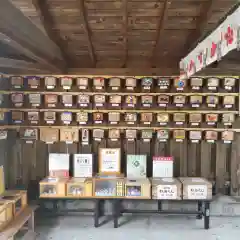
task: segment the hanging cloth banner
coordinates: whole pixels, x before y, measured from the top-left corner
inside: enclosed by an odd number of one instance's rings
[[[189,54],[180,61],[179,66],[181,70],[185,73],[188,78],[203,69],[207,66],[216,61],[218,61],[224,56],[234,49],[239,49],[240,41],[240,7],[238,7],[232,14],[228,16],[224,22],[217,27],[212,33],[196,46],[196,48],[192,50]]]

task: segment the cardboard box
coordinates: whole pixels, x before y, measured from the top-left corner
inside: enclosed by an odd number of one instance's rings
[[[10,222],[13,218],[13,202],[11,201],[4,200],[0,200],[0,231],[2,231]]]
[[[192,177],[194,178],[182,177],[184,178],[179,178],[183,185],[183,199],[202,200],[208,200],[212,199],[212,184],[208,181],[206,179],[202,178]]]
[[[56,178],[48,177],[39,182],[40,188],[40,198],[44,198],[65,197],[66,195],[66,184],[68,180],[67,178]]]
[[[71,178],[67,183],[67,194],[65,195],[72,197],[92,197],[93,191],[93,186],[92,179],[90,178]]]
[[[178,179],[174,178],[153,178],[151,179],[152,187],[152,199],[157,199],[176,200],[181,200],[182,198],[182,184]]]
[[[134,179],[126,178],[125,181],[125,198],[133,198],[146,199],[150,199],[151,197],[151,184],[149,180],[149,179],[138,178]]]

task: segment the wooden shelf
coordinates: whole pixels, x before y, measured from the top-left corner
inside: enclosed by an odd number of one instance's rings
[[[232,128],[198,128],[184,127],[186,128],[180,127],[173,127],[175,128],[169,127],[145,127],[131,126],[133,127],[125,126],[100,126],[102,125],[96,126],[67,126],[69,125],[63,126],[30,126],[10,125],[2,125],[4,126],[0,126],[0,129],[17,129],[17,130],[21,128],[35,128],[33,129],[40,128],[44,128],[63,129],[67,129],[65,128],[74,129],[101,129],[105,130],[114,129],[118,129],[123,130],[128,129],[147,130],[147,129],[152,130],[176,130],[195,131],[214,131],[221,132],[227,130],[236,132],[240,132],[240,129]]]
[[[30,91],[18,90],[12,91],[0,91],[0,94],[10,94],[15,93],[34,94],[32,93],[39,94],[47,94],[66,95],[77,95],[75,96],[82,95],[87,95],[91,96],[96,95],[103,95],[108,96],[115,95],[128,96],[126,95],[143,96],[147,95],[154,96],[164,95],[173,96],[180,95],[189,96],[193,96],[191,95],[198,96],[208,96],[212,95],[217,96],[239,96],[239,93],[231,93],[233,92],[225,93],[211,92],[205,93],[196,92],[188,93],[183,92],[167,93],[163,92],[153,93],[146,93],[148,92],[142,93],[144,92],[140,93],[130,92],[129,93],[125,92],[110,92],[112,93],[106,92],[69,92],[71,91],[67,92],[61,91],[63,92],[45,91]]]
[[[102,109],[104,110],[98,109],[75,109],[67,108],[63,109],[47,108],[1,108],[0,112],[19,111],[26,112],[32,111],[39,112],[53,111],[51,112],[70,112],[74,113],[81,112],[86,112],[91,113],[98,112],[107,113],[111,112],[128,113],[173,113],[180,113],[178,112],[185,113],[200,113],[204,114],[209,113],[215,113],[219,114],[228,113],[233,113],[237,114],[240,113],[236,110],[226,110],[222,111],[218,110],[177,110],[179,109],[173,110],[163,110],[165,109],[159,110],[151,110],[145,109],[147,110],[129,109],[120,109],[122,110],[116,109],[108,109],[110,110]]]

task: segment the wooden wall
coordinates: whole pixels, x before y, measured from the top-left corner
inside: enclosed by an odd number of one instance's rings
[[[114,142],[108,139],[104,139],[100,142],[93,141],[88,145],[83,145],[76,143],[67,145],[62,142],[48,145],[40,141],[30,144],[18,139],[16,130],[10,130],[8,140],[1,140],[1,149],[4,149],[4,156],[4,160],[6,180],[7,187],[12,188],[17,186],[27,188],[27,187],[36,186],[36,182],[43,178],[47,175],[48,163],[48,153],[67,153],[71,154],[78,153],[94,153],[94,172],[97,172],[98,166],[97,160],[98,158],[98,149],[107,147],[112,148],[122,148],[122,171],[124,172],[126,168],[126,154],[147,154],[148,158],[147,173],[150,178],[153,170],[151,160],[153,155],[170,156],[174,156],[174,176],[200,176],[205,177],[214,182],[216,181],[216,192],[228,194],[228,191],[225,186],[230,181],[230,194],[235,196],[240,195],[239,187],[240,181],[240,150],[238,146],[240,145],[240,133],[236,133],[234,142],[231,144],[225,144],[219,141],[215,143],[208,143],[205,141],[198,143],[191,143],[187,139],[182,143],[176,142],[172,139],[165,143],[161,143],[154,139],[150,143],[137,140],[134,142],[127,142],[122,136],[121,141]]]

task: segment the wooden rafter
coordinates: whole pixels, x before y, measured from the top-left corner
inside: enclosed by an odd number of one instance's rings
[[[125,52],[123,62],[123,67],[126,67],[128,55],[128,0],[122,0],[123,22],[123,33],[124,49]]]
[[[60,54],[59,48],[35,25],[18,9],[8,0],[1,0],[0,15],[0,34],[1,32],[0,40],[12,47],[12,48],[17,49],[21,52],[25,52],[24,54],[29,57],[44,64],[47,64],[48,68],[58,68],[61,72],[62,68],[62,58]]]
[[[212,9],[216,0],[209,0],[207,1],[202,3],[200,17],[198,17],[196,24],[196,30],[193,30],[188,38],[188,39],[184,47],[185,50],[186,48],[186,52],[189,52],[192,48],[196,46],[196,43],[201,36],[205,27],[206,27],[209,18],[212,12]]]
[[[65,63],[65,69],[67,66],[67,64],[69,60],[69,58],[67,54],[64,49],[65,49],[65,45],[59,34],[59,33],[52,29],[52,28],[54,25],[52,17],[49,12],[49,8],[46,0],[34,0],[32,1],[38,14],[42,24],[49,38],[59,47],[60,51]]]
[[[3,68],[12,69],[17,69],[28,72],[28,74],[33,73],[41,73],[43,74],[49,72],[48,70],[47,72],[45,66],[37,63],[33,63],[22,60],[17,60],[13,59],[5,58],[0,57],[0,69],[5,69]]]
[[[157,31],[155,43],[153,47],[152,57],[151,59],[151,63],[152,67],[154,65],[154,61],[158,44],[159,41],[164,31],[164,25],[167,19],[168,15],[168,10],[171,4],[172,3],[168,0],[165,0],[164,3],[161,13],[161,15],[159,19]]]
[[[45,68],[50,70],[54,72],[54,73],[58,73],[62,71],[61,70],[44,58],[40,56],[32,51],[28,49],[23,47],[22,45],[15,41],[9,38],[9,37],[2,33],[0,33],[0,41],[1,41],[17,51],[18,51],[28,57],[45,66]]]
[[[87,37],[87,42],[89,54],[92,62],[93,67],[96,67],[97,62],[92,41],[91,36],[91,31],[88,24],[86,10],[85,5],[85,1],[83,0],[79,0],[79,6],[80,14],[83,20],[83,25],[84,31]]]

